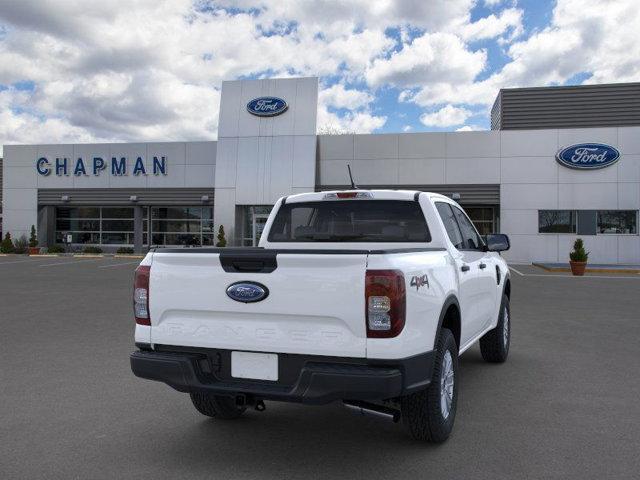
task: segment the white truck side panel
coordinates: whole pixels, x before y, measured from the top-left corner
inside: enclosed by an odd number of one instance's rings
[[[367,340],[367,358],[390,359],[405,358],[432,350],[444,299],[456,291],[456,279],[454,275],[454,269],[449,254],[444,251],[420,252],[384,255],[369,255],[368,269],[395,269],[403,271],[405,275],[406,295],[406,317],[404,330],[397,337],[391,338],[372,338]],[[421,277],[426,274],[428,279],[428,284],[417,288],[410,285],[413,276]]]

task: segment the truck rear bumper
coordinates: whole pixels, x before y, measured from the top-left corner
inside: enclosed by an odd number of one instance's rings
[[[433,351],[407,358],[396,360],[382,360],[279,354],[279,382],[237,379],[230,377],[230,351],[211,349],[189,349],[156,345],[154,351],[141,346],[141,350],[131,354],[131,369],[137,377],[164,382],[180,392],[204,391],[220,395],[235,395],[242,394],[262,399],[319,404],[323,404],[338,400],[380,400],[398,397],[424,388],[430,383],[433,367]]]

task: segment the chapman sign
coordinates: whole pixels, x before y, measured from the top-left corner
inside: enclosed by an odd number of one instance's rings
[[[47,176],[54,172],[58,176],[67,176],[72,174],[75,176],[99,176],[102,172],[109,173],[113,176],[125,176],[130,173],[135,176],[152,174],[155,175],[167,175],[167,164],[165,156],[158,157],[154,156],[150,165],[145,165],[144,158],[139,156],[134,160],[128,161],[127,157],[112,157],[109,161],[100,157],[86,158],[79,157],[74,161],[65,157],[61,158],[49,159],[45,157],[38,158],[36,162],[36,168],[39,175],[43,176]]]
[[[280,115],[287,110],[288,106],[285,100],[277,97],[260,97],[252,100],[247,104],[247,108],[248,112],[254,115],[264,117]]]
[[[556,158],[559,163],[569,168],[589,170],[604,168],[609,166],[617,162],[620,156],[619,151],[615,148],[608,145],[596,143],[585,143],[570,146],[564,148],[557,153]]]

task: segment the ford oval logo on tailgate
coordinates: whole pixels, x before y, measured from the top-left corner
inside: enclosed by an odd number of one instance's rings
[[[247,109],[249,113],[258,116],[274,116],[282,114],[287,110],[288,106],[285,100],[277,97],[260,97],[252,100],[247,104]]]
[[[556,157],[559,163],[570,168],[579,169],[598,169],[606,167],[613,164],[618,161],[620,154],[616,148],[608,145],[596,143],[585,143],[570,146],[562,149],[558,152]]]
[[[257,302],[266,298],[269,294],[269,290],[263,285],[256,282],[236,282],[228,287],[226,291],[227,295],[232,299],[239,302],[248,303]]]

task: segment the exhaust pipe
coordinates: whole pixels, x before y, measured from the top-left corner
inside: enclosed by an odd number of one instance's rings
[[[384,406],[362,401],[342,401],[345,407],[354,412],[363,416],[374,416],[379,418],[383,418],[387,420],[392,420],[395,424],[400,420],[401,414],[399,410]]]

